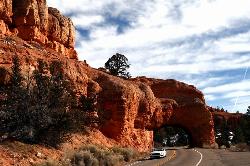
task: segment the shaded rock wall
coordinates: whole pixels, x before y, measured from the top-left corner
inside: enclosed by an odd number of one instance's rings
[[[6,34],[8,35],[13,34],[18,36],[27,41],[33,40],[44,44],[54,49],[58,52],[69,58],[73,59],[77,59],[77,54],[74,49],[75,39],[75,29],[71,20],[68,18],[60,14],[60,12],[56,9],[47,7],[46,0],[0,0],[0,34]]]
[[[234,130],[241,126],[240,125],[243,115],[242,113],[230,113],[226,112],[222,109],[215,108],[211,107],[207,107],[210,111],[212,114],[215,125],[215,128],[222,128],[225,123],[226,123],[230,130]]]

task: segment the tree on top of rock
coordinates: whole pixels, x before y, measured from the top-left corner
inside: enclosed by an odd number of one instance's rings
[[[248,106],[247,110],[246,115],[250,116],[250,106]]]
[[[130,66],[130,64],[128,64],[128,60],[124,55],[117,53],[110,58],[109,59],[105,64],[105,68],[109,70],[107,71],[111,72],[109,73],[115,76],[121,76],[126,78],[130,78],[131,77],[129,72],[127,72],[127,70]]]

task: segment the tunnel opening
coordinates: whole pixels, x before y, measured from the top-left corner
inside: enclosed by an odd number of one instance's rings
[[[191,133],[185,128],[181,126],[177,125],[165,125],[160,128],[154,130],[153,138],[154,142],[154,147],[186,147],[188,148],[193,147],[193,143]]]

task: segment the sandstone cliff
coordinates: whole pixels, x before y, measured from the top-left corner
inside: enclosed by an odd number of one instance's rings
[[[229,129],[235,131],[240,125],[242,117],[243,119],[243,114],[241,113],[230,113],[226,112],[222,109],[215,108],[211,107],[208,107],[209,110],[212,114],[215,125],[215,128],[222,128],[225,123],[226,123],[229,128]]]
[[[47,8],[45,0],[2,0],[0,3],[1,34],[0,47],[0,67],[10,68],[12,61],[12,56],[16,55],[21,59],[22,71],[24,74],[35,69],[37,65],[37,59],[39,58],[49,62],[54,59],[58,59],[63,62],[65,72],[78,91],[87,96],[94,95],[97,99],[97,106],[103,113],[98,115],[103,122],[98,128],[105,136],[111,139],[116,140],[119,145],[134,147],[141,151],[147,151],[151,149],[153,144],[153,130],[164,125],[177,125],[186,129],[191,135],[193,145],[199,146],[208,145],[214,145],[213,117],[207,107],[202,93],[193,86],[173,80],[164,80],[141,77],[129,80],[124,79],[112,76],[106,73],[90,67],[85,63],[77,61],[77,57],[74,48],[74,27],[70,19],[63,16],[55,8]],[[4,84],[8,78],[8,73],[1,73],[0,84]]]
[[[77,55],[74,49],[75,39],[75,29],[71,20],[68,18],[60,14],[60,12],[56,9],[47,7],[46,0],[2,0],[0,3],[0,34],[9,35],[16,35],[24,40],[29,41],[36,41],[45,45],[55,50],[65,56],[72,59],[77,59]]]

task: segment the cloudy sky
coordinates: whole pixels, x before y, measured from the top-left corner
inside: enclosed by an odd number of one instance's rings
[[[76,47],[80,60],[86,60],[93,67],[102,67],[109,57],[118,52],[123,54],[128,58],[131,65],[130,71],[133,77],[141,75],[165,79],[173,78],[194,85],[204,92],[207,104],[215,107],[219,106],[224,108],[231,112],[245,112],[250,103],[250,71],[246,72],[250,66],[250,0],[48,0],[48,5],[57,8],[65,15],[70,17],[74,23],[77,31]]]

